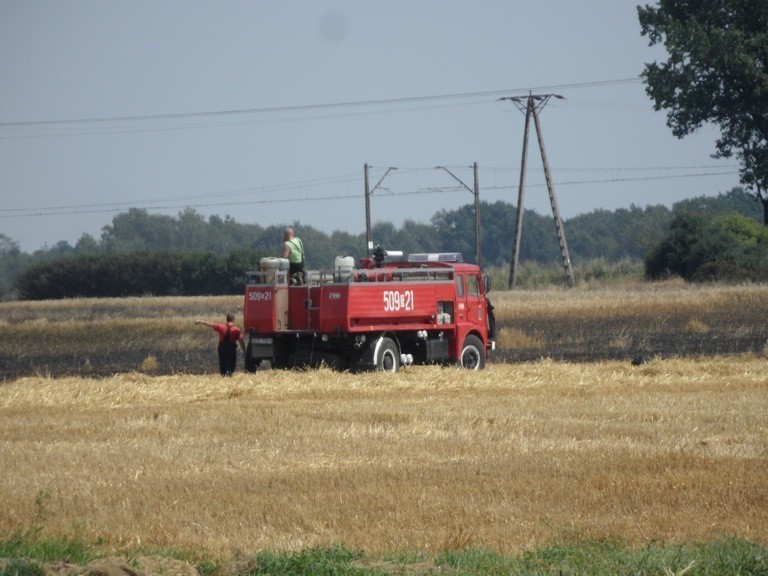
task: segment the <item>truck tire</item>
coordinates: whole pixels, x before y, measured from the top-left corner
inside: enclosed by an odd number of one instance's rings
[[[257,371],[259,364],[260,366],[260,362],[259,360],[251,359],[247,359],[245,365],[245,371],[249,373],[253,373]]]
[[[468,335],[465,340],[461,353],[460,360],[460,366],[466,369],[473,370],[480,370],[485,368],[486,362],[486,351],[481,339],[474,335]]]
[[[387,337],[382,337],[378,343],[375,358],[376,371],[391,372],[397,372],[400,365],[399,353],[396,345],[394,341]]]
[[[292,367],[290,363],[288,358],[280,357],[276,357],[271,360],[271,368],[274,369],[284,370]]]
[[[253,358],[250,354],[249,350],[245,355],[244,363],[245,371],[251,373],[256,371],[260,363],[260,359]]]

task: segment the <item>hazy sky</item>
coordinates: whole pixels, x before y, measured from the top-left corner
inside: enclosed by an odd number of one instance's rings
[[[189,205],[205,216],[216,214],[263,225],[297,222],[329,231],[363,232],[365,225],[363,164],[370,163],[372,187],[390,166],[395,167],[372,197],[373,221],[427,221],[439,209],[454,209],[473,200],[440,166],[445,166],[471,187],[471,163],[478,162],[481,199],[516,203],[525,116],[503,97],[554,91],[566,99],[551,101],[541,113],[542,129],[563,217],[594,210],[673,202],[698,195],[715,195],[739,184],[734,160],[713,160],[715,133],[711,128],[680,141],[671,135],[662,112],[654,112],[638,77],[645,62],[665,58],[641,36],[634,0],[538,0],[278,1],[70,1],[0,0],[0,231],[29,251],[64,240],[74,243],[85,231],[97,237],[116,213],[132,206],[174,215]],[[525,207],[550,212],[540,159],[532,130]]]

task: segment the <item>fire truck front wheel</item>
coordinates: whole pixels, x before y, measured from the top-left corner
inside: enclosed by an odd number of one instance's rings
[[[377,344],[375,358],[376,370],[386,372],[397,372],[399,368],[400,362],[398,349],[394,341],[387,337],[382,337]]]
[[[245,371],[251,373],[256,372],[261,361],[256,359],[246,357],[245,362]]]
[[[246,372],[252,373],[257,370],[260,363],[260,359],[254,358],[250,352],[250,350],[248,350],[245,355],[244,366]]]
[[[474,335],[468,335],[465,340],[461,351],[460,362],[461,367],[471,370],[480,370],[485,368],[486,360],[486,353],[485,348],[481,339]]]

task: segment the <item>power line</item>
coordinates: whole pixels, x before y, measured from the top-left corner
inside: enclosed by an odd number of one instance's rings
[[[91,208],[118,208],[127,206],[134,207],[144,204],[152,205],[158,203],[182,200],[193,200],[205,198],[238,196],[248,194],[260,194],[305,188],[317,186],[355,182],[360,178],[358,174],[346,174],[344,175],[273,185],[268,185],[230,190],[218,192],[189,195],[172,196],[168,197],[116,202],[95,203],[53,206],[42,208],[0,208],[0,213],[14,212],[15,213],[33,210],[41,211],[54,210],[65,210]]]
[[[586,180],[558,182],[558,186],[577,185],[602,183],[616,183],[640,181],[661,180],[702,177],[738,174],[738,171],[721,171],[719,172],[711,172],[667,175],[661,176],[651,176],[641,177]],[[485,190],[494,190],[511,189],[515,186],[500,186],[484,187]],[[542,187],[546,184],[535,184],[530,187]]]
[[[72,119],[53,119],[5,122],[0,122],[0,128],[94,124],[118,122],[150,121],[229,116],[252,114],[265,114],[308,111],[345,108],[390,105],[460,99],[495,97],[511,93],[547,90],[579,89],[583,88],[612,86],[642,82],[640,77],[622,79],[585,82],[548,86],[499,90],[420,96],[313,104],[207,111],[175,113],[95,117]]]
[[[649,101],[648,106],[643,106],[621,102],[610,102],[569,98],[566,104],[571,107],[604,110],[610,110],[636,112],[655,112],[655,111]],[[561,105],[566,105],[561,103]]]
[[[354,198],[358,200],[361,196],[357,195],[341,195],[310,197],[303,197],[271,199],[225,202],[213,202],[209,203],[166,205],[147,206],[143,209],[161,210],[187,208],[230,206],[255,205],[282,203],[337,200],[350,199]],[[0,218],[21,217],[53,216],[83,214],[110,213],[118,212],[124,209],[124,207],[117,207],[113,208],[72,210],[65,210],[53,212],[47,212],[42,209],[40,211],[20,214],[6,215],[0,214]]]
[[[100,127],[88,128],[50,126],[52,130],[61,130],[57,132],[41,132],[0,136],[0,140],[17,140],[37,138],[55,138],[79,136],[131,134],[201,129],[208,128],[233,127],[251,125],[279,124],[317,120],[324,120],[399,113],[483,105],[487,106],[488,102],[472,102],[441,104],[407,107],[394,110],[382,110],[362,112],[352,112],[333,114],[313,115],[309,117],[294,117],[240,121],[224,122],[202,123],[187,125],[165,125],[124,128],[108,125]]]
[[[564,172],[610,172],[651,171],[703,170],[708,170],[737,169],[738,165],[728,165],[724,166],[718,165],[683,165],[679,166],[628,166],[606,167],[556,167],[557,173]],[[482,167],[485,172],[518,172],[520,168],[504,167]],[[468,167],[458,167],[462,169]],[[531,169],[532,172],[537,170]],[[544,170],[538,169],[539,172]]]
[[[108,213],[114,213],[125,209],[128,203],[72,205],[39,209],[31,208],[0,209],[0,218],[12,218]],[[187,204],[148,205],[140,208],[150,210],[163,210],[193,208],[222,207],[252,205],[265,205],[279,203],[287,203],[360,199],[360,194],[311,196],[249,200]],[[617,183],[639,181],[660,180],[728,175],[737,174],[736,170],[716,172],[696,173],[640,177],[585,180],[558,182],[558,186]],[[464,193],[463,187],[435,187],[391,193],[377,197],[384,199],[418,195],[452,193]],[[515,188],[510,186],[484,186],[481,190],[507,190]],[[534,184],[530,187],[543,187],[544,184]],[[211,197],[215,194],[194,196],[197,197]],[[131,207],[137,208],[137,202],[133,202]],[[284,185],[284,189],[289,189],[289,185]]]

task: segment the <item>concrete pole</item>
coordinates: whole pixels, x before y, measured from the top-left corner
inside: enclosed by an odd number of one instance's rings
[[[473,166],[474,176],[474,190],[475,222],[475,238],[476,260],[477,267],[481,267],[481,228],[480,211],[479,188],[478,167],[478,163],[474,162]]]
[[[364,166],[365,194],[365,206],[366,228],[366,248],[368,257],[371,257],[373,248],[372,233],[370,207],[370,196],[369,173],[369,166],[366,162]]]

